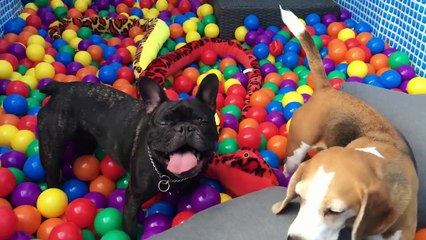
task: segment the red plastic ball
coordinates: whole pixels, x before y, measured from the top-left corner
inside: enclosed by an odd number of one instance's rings
[[[191,10],[192,6],[190,2],[191,1],[186,0],[182,0],[178,5],[178,9],[179,9],[181,13],[185,13]]]
[[[331,86],[337,90],[339,90],[342,83],[344,83],[344,80],[340,78],[334,78],[329,81],[329,82]]]
[[[135,45],[135,42],[132,38],[128,37],[126,38],[125,38],[121,41],[121,45],[122,47],[133,46]]]
[[[225,106],[231,104],[235,105],[241,110],[243,108],[244,104],[244,98],[241,97],[241,96],[234,94],[228,94],[224,102]]]
[[[273,123],[267,121],[260,124],[259,125],[259,131],[260,131],[262,135],[264,135],[267,140],[268,140],[272,137],[279,134],[279,130],[277,126]]]
[[[52,55],[50,56],[55,57],[57,53],[57,50],[51,47],[47,48],[46,48],[45,52],[46,50],[46,55]]]
[[[329,43],[333,38],[328,35],[324,34],[322,35],[320,35],[321,40],[322,40],[324,48],[325,47],[327,47]]]
[[[283,124],[279,129],[279,135],[281,135],[287,137],[288,137],[288,133],[286,128],[286,124]]]
[[[172,89],[167,89],[165,90],[166,96],[171,100],[176,101],[180,98],[179,97],[178,93]]]
[[[116,54],[121,57],[122,61],[123,61],[123,64],[127,64],[131,62],[133,59],[131,54],[129,50],[123,47],[124,48],[121,48],[117,49]]]
[[[359,46],[359,47],[364,50],[365,56],[365,62],[369,62],[372,56],[371,50],[367,47],[363,45]]]
[[[116,180],[123,176],[125,172],[123,168],[114,161],[113,160],[110,156],[107,155],[101,160],[100,165],[100,170],[103,175],[107,177],[111,180]]]
[[[276,56],[277,56],[283,53],[283,46],[282,42],[278,40],[276,40],[272,41],[269,45],[269,50],[271,55]]]
[[[256,120],[260,123],[264,122],[267,116],[267,112],[264,108],[260,107],[253,106],[253,107],[248,110],[246,115],[247,115],[248,118],[252,118]]]
[[[124,0],[121,2],[125,4],[129,7],[133,7],[135,3],[135,0]]]
[[[4,53],[7,52],[8,48],[10,44],[7,40],[1,39],[0,40],[0,53]]]
[[[33,115],[26,115],[19,120],[17,128],[20,130],[29,130],[33,132],[35,131],[37,124],[37,117]]]
[[[13,190],[16,184],[16,179],[14,175],[9,169],[5,168],[0,168],[0,197],[4,197],[10,194]]]
[[[205,65],[212,65],[216,63],[217,59],[217,54],[214,50],[210,49],[206,49],[208,50],[204,50],[201,54],[200,59]]]
[[[18,80],[19,81],[13,81],[9,83],[6,89],[6,95],[17,94],[22,96],[26,98],[29,96],[29,92],[30,92],[28,85]]]
[[[97,213],[97,210],[95,205],[93,202],[86,198],[78,198],[74,200],[69,204],[65,213],[65,216],[68,222],[72,222],[76,224],[79,228],[85,228],[90,227],[93,223],[94,220]]]
[[[245,88],[241,85],[239,84],[235,84],[233,85],[228,88],[227,94],[235,94],[241,96],[243,98],[245,98],[247,93]]]
[[[66,67],[63,63],[59,62],[53,62],[51,65],[54,67],[55,71],[56,74],[60,73],[65,74],[66,72]]]
[[[183,75],[181,75],[175,78],[173,88],[176,92],[181,93],[190,93],[192,90],[194,86],[193,81],[189,78]]]
[[[18,220],[13,210],[7,207],[0,207],[0,234],[0,239],[10,239],[11,236],[17,231],[18,221]]]
[[[185,222],[194,215],[194,212],[187,210],[186,211],[182,211],[180,212],[173,218],[172,223],[172,227],[176,226],[177,225],[181,224]]]
[[[216,101],[216,109],[221,110],[224,105],[224,98],[222,94],[217,94]]]
[[[142,204],[142,208],[144,209],[148,209],[149,208],[153,205],[158,202],[162,199],[162,195],[163,194],[159,193],[157,194],[153,197],[147,201]]]
[[[117,72],[117,78],[120,79],[126,79],[129,83],[133,83],[134,81],[134,73],[132,69],[126,66],[122,66]]]
[[[71,222],[65,222],[53,228],[49,236],[49,240],[82,240],[83,238],[82,232],[81,230],[75,223]]]
[[[307,27],[306,25],[306,29],[308,33],[312,36],[315,35],[315,31],[313,27],[308,25]]]
[[[351,38],[347,40],[346,39],[345,43],[348,49],[355,47],[357,47],[361,46],[361,44],[358,40],[354,38]]]
[[[9,53],[2,53],[4,54],[0,54],[0,60],[5,60],[9,62],[12,66],[14,70],[16,70],[19,64],[19,62],[17,58],[13,55]]]
[[[242,128],[244,129],[240,129],[240,131],[237,136],[237,143],[240,148],[245,147],[254,148],[252,149],[257,149],[260,147],[261,143],[261,135],[259,130],[254,128]]]
[[[146,8],[151,8],[153,4],[151,0],[141,0],[139,3],[141,9]]]
[[[26,19],[26,21],[27,25],[32,26],[38,29],[39,28],[41,27],[42,23],[41,18],[36,15],[29,15]]]

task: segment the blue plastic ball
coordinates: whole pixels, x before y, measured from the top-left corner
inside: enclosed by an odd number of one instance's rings
[[[347,75],[347,71],[348,65],[347,63],[342,63],[338,64],[335,68],[335,70],[339,71]]]
[[[136,16],[142,19],[143,17],[143,11],[139,8],[133,8],[131,11],[131,15]]]
[[[118,71],[123,65],[122,64],[117,62],[114,62],[108,65],[116,70],[114,71]]]
[[[285,119],[288,121],[293,115],[296,110],[302,106],[302,104],[298,102],[290,102],[285,106],[283,111]]]
[[[276,34],[278,31],[279,33],[280,28],[274,25],[271,25],[267,27],[267,30],[269,30]]]
[[[188,18],[187,18],[183,15],[176,15],[173,21],[173,22],[178,24],[182,26],[183,26],[184,22],[188,20]]]
[[[347,19],[345,21],[344,19],[344,23],[349,27],[347,28],[353,28],[355,27],[357,23],[352,19]]]
[[[294,52],[298,54],[300,53],[301,49],[301,48],[300,44],[294,41],[290,41],[286,43],[284,47],[284,52]]]
[[[372,32],[372,29],[370,25],[365,22],[361,22],[363,21],[359,22],[359,23],[355,25],[354,29],[357,34],[364,32]]]
[[[95,34],[92,34],[89,38],[90,41],[94,44],[100,45],[98,44],[103,43],[104,43],[104,39],[99,35]]]
[[[284,87],[280,89],[278,93],[279,94],[285,95],[286,93],[295,91],[295,89],[291,87]]]
[[[179,99],[184,100],[188,99],[189,98],[189,94],[185,93],[180,93],[178,94],[179,98]]]
[[[310,26],[314,26],[316,24],[321,22],[321,19],[319,15],[315,13],[310,13],[312,14],[307,15],[305,19],[306,24]]]
[[[244,26],[249,30],[257,30],[259,26],[259,20],[257,16],[252,14],[247,16],[246,16],[244,20]]]
[[[319,36],[320,35],[327,34],[327,28],[324,24],[320,23],[315,23],[317,24],[313,25],[314,31],[315,29],[315,34]]]
[[[104,50],[103,48],[103,58],[106,59],[107,59],[116,52],[117,49],[116,48],[111,46],[107,46]]]
[[[10,147],[4,146],[0,146],[0,156],[7,152],[8,152],[12,149]]]
[[[41,163],[40,158],[38,154],[31,156],[25,161],[23,168],[23,171],[26,177],[27,177],[33,181],[37,181],[36,182],[45,180],[46,176],[46,173]]]
[[[30,115],[37,116],[39,111],[40,111],[41,107],[42,106],[35,106],[37,107],[32,107],[34,108],[29,109],[27,114]]]
[[[57,51],[62,47],[68,45],[66,41],[61,38],[57,38],[59,39],[54,40],[52,44],[52,45]]]
[[[167,216],[169,219],[173,219],[174,215],[175,217],[176,212],[175,208],[169,203],[164,201],[160,201],[151,206],[147,211],[147,216],[151,216],[149,215],[160,213]]]
[[[38,34],[44,38],[46,38],[48,35],[47,31],[44,29],[38,29]]]
[[[283,111],[283,107],[281,102],[275,101],[271,101],[266,107],[267,114],[268,113],[275,111]]]
[[[380,82],[374,81],[372,81],[368,83],[368,85],[375,86],[375,87],[384,88],[384,87]]]
[[[63,183],[62,189],[65,193],[67,195],[69,203],[75,199],[80,198],[82,197],[89,192],[89,188],[87,184],[84,182],[80,180],[76,179],[70,179]]]
[[[280,161],[278,157],[273,151],[268,150],[264,150],[259,152],[263,159],[266,163],[273,168],[278,168],[280,164]]]
[[[373,37],[368,41],[366,45],[370,50],[373,55],[376,54],[383,52],[385,48],[385,44],[383,40],[379,38],[375,37]]]
[[[280,34],[275,34],[277,35],[273,36],[272,41],[278,40],[284,45],[286,44],[288,40],[287,39],[284,35]]]
[[[104,83],[109,84],[110,84],[114,83],[117,78],[117,73],[114,67],[112,67],[107,65],[100,68],[98,73],[99,75],[99,80]]]
[[[368,75],[363,79],[364,83],[369,84],[369,83],[374,81],[376,82],[380,82],[380,76],[378,76],[374,74],[370,74]]]
[[[197,17],[195,13],[190,11],[188,13],[187,11],[184,15],[187,19],[194,18],[192,17]]]
[[[186,41],[185,37],[179,37],[175,39],[175,42],[176,44],[181,43],[186,43]]]
[[[291,52],[287,52],[283,54],[282,53],[282,58],[279,58],[279,59],[284,66],[292,69],[298,66],[299,58],[299,57],[298,53],[290,51]]]
[[[325,48],[320,49],[319,54],[320,52],[321,57],[324,58],[328,55],[328,48],[323,47]]]
[[[26,100],[23,96],[16,94],[11,94],[4,99],[3,103],[3,107],[7,114],[8,113],[16,115],[21,116],[27,113],[28,109],[28,105]]]
[[[402,79],[401,75],[395,70],[388,70],[384,72],[383,72],[380,78],[379,83],[385,88],[389,89],[399,87],[401,83]]]
[[[263,43],[259,43],[254,46],[253,51],[254,56],[258,59],[265,59],[269,54],[269,48],[267,44]]]
[[[13,33],[17,34],[21,33],[23,29],[26,25],[26,21],[21,18],[17,17],[17,18],[12,19],[5,24],[4,25],[4,32],[5,34],[9,33]]]
[[[214,188],[219,192],[225,192],[225,190],[221,183],[218,180],[214,179],[205,179],[201,180],[201,182],[202,184],[206,184]]]
[[[65,65],[66,66],[72,62],[73,62],[73,56],[71,55],[67,52],[58,52],[55,57],[55,61],[59,62]]]

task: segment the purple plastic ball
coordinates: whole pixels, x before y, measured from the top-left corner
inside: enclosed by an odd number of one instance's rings
[[[274,173],[276,176],[278,180],[279,186],[286,186],[286,179],[284,174],[283,173],[283,172],[276,168],[273,168]]]
[[[41,89],[49,83],[55,80],[52,79],[50,78],[44,78],[42,79],[38,82],[37,89],[41,90],[39,89]]]
[[[189,210],[189,211],[193,211],[193,207],[190,200],[191,195],[185,195],[183,196],[182,196],[177,205],[177,208],[178,212]]]
[[[19,60],[26,57],[26,51],[25,47],[21,44],[17,43],[12,43],[8,48],[8,52],[13,55]]]
[[[166,215],[159,213],[150,215],[145,219],[144,224],[144,228],[145,230],[149,228],[157,227],[161,227],[167,229],[171,227],[171,221]]]
[[[245,41],[248,45],[252,46],[256,44],[256,41],[259,34],[255,31],[254,30],[247,32],[247,33],[245,37]]]
[[[345,9],[341,9],[340,12],[339,17],[339,21],[343,22],[344,21],[351,18],[351,14],[350,11],[349,11]]]
[[[304,93],[301,94],[304,101],[305,104],[309,99],[310,99],[311,95]]]
[[[327,74],[334,70],[335,69],[335,65],[334,61],[328,58],[324,58],[326,59],[323,59],[323,62],[324,68]]]
[[[327,26],[332,23],[337,21],[336,15],[335,17],[333,14],[325,14],[323,17],[321,22],[325,25]]]
[[[195,13],[196,13],[198,8],[202,5],[201,1],[197,0],[190,0],[191,6],[191,11]]]
[[[75,178],[74,171],[73,173],[73,168],[70,162],[64,162],[62,166],[62,173],[64,178],[67,179]]]
[[[11,195],[10,201],[14,207],[20,206],[23,205],[27,205],[36,206],[37,199],[41,192],[41,190],[39,186],[35,183],[31,182],[24,182],[17,185]]]
[[[77,71],[84,67],[81,63],[77,62],[72,62],[68,64],[66,70],[66,74],[71,75],[76,75]]]
[[[268,45],[271,43],[271,39],[273,38],[268,35],[264,33],[260,34],[262,35],[258,35],[258,37],[256,39],[256,44],[260,43],[264,43]]]
[[[70,163],[74,160],[75,156],[76,148],[74,144],[72,143],[68,144],[67,143],[63,157],[63,161],[65,162],[69,162]]]
[[[247,87],[248,83],[248,79],[247,75],[242,72],[237,72],[231,76],[233,77],[231,78],[234,78],[238,80],[239,80],[239,82],[243,85],[241,86]]]
[[[382,53],[386,55],[388,57],[390,57],[391,54],[397,51],[397,49],[393,48],[389,48],[385,49]]]
[[[409,80],[406,80],[402,81],[399,87],[399,89],[403,91],[403,92],[407,92],[407,86],[409,82]]]
[[[166,230],[167,230],[167,228],[161,227],[155,227],[151,228],[144,230],[144,232],[141,238],[141,240],[145,240],[158,234]]]
[[[96,76],[92,75],[87,75],[83,77],[82,81],[85,82],[95,83],[99,84],[100,82],[100,81]]]
[[[0,79],[0,95],[6,95],[6,89],[8,85],[11,81],[6,79]]]
[[[90,192],[86,194],[85,193],[84,198],[88,199],[94,203],[97,209],[98,208],[106,208],[108,205],[108,199],[102,193],[96,192]]]
[[[223,114],[224,123],[224,127],[227,128],[231,128],[235,130],[236,131],[238,131],[239,125],[238,119],[233,115],[231,114]]]
[[[122,60],[121,56],[118,55],[118,54],[114,54],[110,56],[107,61],[107,64],[110,64],[116,62],[122,64]]]
[[[107,0],[100,0],[96,1],[96,6],[98,10],[107,10],[109,7],[109,1]]]
[[[113,18],[117,17],[118,14],[114,12],[109,12],[108,15],[108,17]]]
[[[284,80],[281,82],[279,87],[281,88],[286,87],[290,87],[294,89],[298,88],[297,87],[296,83],[293,80],[289,79],[285,79],[287,80]]]
[[[168,22],[166,21],[170,21],[171,13],[170,11],[163,11],[159,13],[158,18],[162,20]]]
[[[415,72],[414,68],[409,65],[401,65],[403,66],[399,66],[396,70],[401,76],[403,81],[410,80],[416,76],[416,72]]]
[[[272,30],[268,29],[266,30],[265,30],[263,34],[267,36],[271,39],[275,36],[275,34]]]
[[[122,0],[111,0],[109,1],[111,5],[116,6],[120,3],[122,3]]]
[[[171,205],[174,206],[178,203],[180,196],[180,195],[179,191],[175,190],[171,190],[164,193],[162,193],[162,199],[167,202]]]
[[[363,83],[363,79],[359,77],[355,76],[354,76],[347,78],[346,82],[352,82]]]
[[[56,21],[56,17],[55,16],[52,12],[49,11],[44,14],[45,15],[40,16],[41,19],[43,23],[44,24],[48,26],[54,22]]]
[[[261,69],[261,73],[262,77],[264,77],[270,73],[274,72],[278,71],[277,70],[274,64],[270,63],[266,63],[262,65],[260,69]]]
[[[286,123],[285,118],[283,113],[279,111],[273,111],[269,113],[266,118],[266,121],[272,122],[273,123],[279,128],[284,124]]]
[[[198,212],[218,204],[220,203],[220,193],[214,188],[208,185],[204,184],[196,188],[192,194],[190,198],[191,203],[195,212]]]
[[[138,211],[137,220],[138,224],[143,224],[145,220],[145,218],[146,212],[141,208],[139,208]]]
[[[15,150],[11,150],[1,155],[0,159],[1,161],[1,166],[6,168],[11,167],[22,169],[27,158],[25,154],[21,152]]]
[[[83,39],[83,41],[82,39],[78,45],[78,49],[82,51],[84,51],[88,49],[92,44],[90,40],[86,39]]]
[[[109,208],[110,207],[112,207],[118,209],[122,214],[124,211],[125,197],[126,193],[126,189],[122,188],[121,188],[113,191],[108,197]]]
[[[31,240],[33,239],[32,235],[26,232],[22,231],[18,231],[13,235],[11,235],[13,236],[8,239],[10,240]]]

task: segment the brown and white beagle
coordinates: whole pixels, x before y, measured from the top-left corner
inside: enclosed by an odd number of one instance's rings
[[[376,111],[360,100],[346,93],[336,90],[329,85],[319,53],[311,37],[297,17],[291,11],[283,10],[280,5],[283,20],[293,34],[300,42],[306,53],[311,71],[314,78],[314,93],[308,102],[294,113],[289,132],[284,173],[287,177],[292,174],[285,199],[273,205],[272,210],[276,215],[282,211],[291,200],[300,197],[300,209],[288,232],[288,239],[317,240],[333,240],[338,238],[339,231],[345,227],[352,227],[352,239],[395,239],[412,240],[416,231],[418,179],[409,147],[393,125]],[[323,149],[308,161],[302,162],[306,154],[312,148]]]

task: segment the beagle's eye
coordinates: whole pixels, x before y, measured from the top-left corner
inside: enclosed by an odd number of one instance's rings
[[[325,211],[324,215],[327,216],[333,216],[338,215],[344,212],[344,210],[342,210],[338,209],[340,210],[329,208],[328,207]]]

